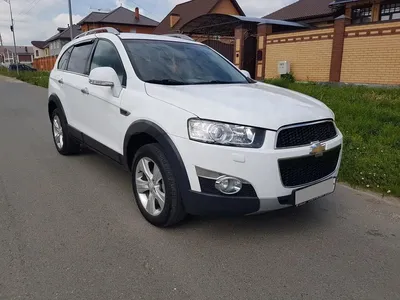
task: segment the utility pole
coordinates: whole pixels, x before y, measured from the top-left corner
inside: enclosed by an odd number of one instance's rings
[[[3,46],[3,42],[1,32],[0,35],[0,46]]]
[[[70,28],[70,33],[71,41],[72,41],[74,37],[73,34],[73,30],[72,15],[72,11],[71,0],[68,0],[69,8],[69,12]]]
[[[15,30],[13,17],[12,12],[11,0],[3,0],[9,4],[10,12],[11,23],[11,27],[10,28],[13,34],[14,48],[14,62],[16,65],[17,70],[17,74],[19,74],[19,70],[18,61],[17,51],[15,35]]]

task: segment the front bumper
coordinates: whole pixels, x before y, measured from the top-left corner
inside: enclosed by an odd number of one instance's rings
[[[192,214],[207,215],[213,214],[224,215],[240,215],[264,212],[283,208],[293,205],[294,190],[314,184],[310,183],[290,188],[283,185],[278,164],[278,160],[304,156],[308,156],[310,152],[310,146],[282,149],[274,149],[275,138],[276,132],[267,131],[266,137],[263,147],[259,149],[254,149],[220,146],[201,143],[178,137],[172,137],[184,163],[190,184],[190,190],[183,199],[187,212]],[[235,197],[202,193],[197,172],[196,166],[204,169],[239,178],[244,180],[251,184],[256,193],[257,197]],[[342,145],[343,137],[338,129],[338,136],[324,143],[327,151]],[[328,178],[337,177],[343,149],[340,155],[335,171],[324,178],[320,178],[316,183]]]

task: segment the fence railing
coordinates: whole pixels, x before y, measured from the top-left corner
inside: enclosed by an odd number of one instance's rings
[[[33,64],[34,68],[35,68],[40,71],[51,71],[53,68],[57,58],[57,56],[48,56],[50,57],[35,58]]]

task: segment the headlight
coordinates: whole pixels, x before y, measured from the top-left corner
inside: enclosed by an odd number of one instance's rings
[[[201,142],[208,143],[212,143],[221,145],[242,147],[255,148],[260,148],[264,142],[265,134],[265,130],[241,125],[229,124],[212,121],[195,119],[190,119],[188,122],[188,130],[190,139]]]

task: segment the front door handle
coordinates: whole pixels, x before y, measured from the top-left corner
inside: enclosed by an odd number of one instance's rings
[[[82,91],[81,92],[84,94],[89,95],[89,91],[88,88],[84,88],[80,90]]]
[[[64,84],[64,82],[62,78],[58,80],[58,83],[63,84]]]

